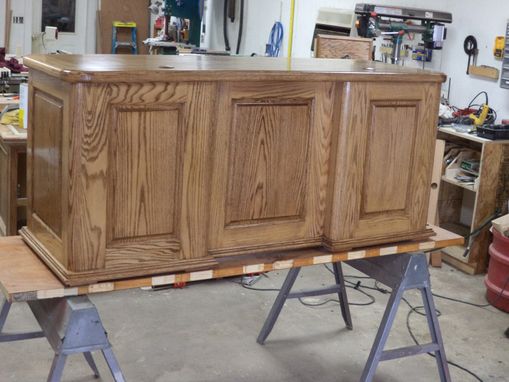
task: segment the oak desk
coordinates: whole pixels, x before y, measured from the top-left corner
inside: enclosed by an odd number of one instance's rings
[[[463,237],[433,226],[436,235],[424,241],[406,242],[385,246],[372,247],[348,252],[329,253],[324,250],[306,249],[273,255],[266,254],[238,259],[236,265],[225,267],[219,265],[209,270],[114,281],[77,287],[65,287],[19,237],[0,238],[0,287],[6,299],[0,314],[0,342],[6,342],[46,336],[55,350],[55,358],[48,381],[60,381],[67,354],[82,352],[96,376],[98,372],[90,352],[94,350],[102,350],[116,381],[124,381],[104,331],[97,311],[91,302],[83,295],[149,286],[157,286],[171,284],[176,282],[205,280],[273,270],[290,269],[288,277],[258,338],[258,343],[263,343],[269,334],[293,284],[288,278],[296,273],[303,266],[350,261],[349,264],[391,287],[393,291],[364,372],[361,381],[371,381],[377,366],[380,361],[420,354],[424,352],[435,352],[442,382],[450,380],[431,294],[425,254],[411,254],[411,252],[425,251],[463,243]],[[403,291],[416,288],[421,290],[427,310],[433,344],[383,351]],[[11,303],[27,301],[43,330],[33,333],[7,334],[2,331]],[[95,324],[91,327],[82,328],[79,339],[65,349],[66,333],[84,317]],[[90,334],[87,330],[100,337],[100,346],[79,342],[88,340]],[[48,317],[58,325],[51,324]],[[56,325],[59,334],[54,333]]]
[[[26,152],[27,134],[26,130],[20,129],[10,126],[0,124],[0,235],[16,235],[18,228],[26,224],[26,208],[27,204],[26,191]]]
[[[360,60],[267,58],[263,57],[87,55],[33,55],[23,60],[30,67],[28,165],[28,221],[19,234],[67,286],[80,286],[96,282],[212,268],[235,256],[323,247],[330,253],[409,240],[423,240],[434,233],[426,228],[441,82],[446,78],[443,74]]]

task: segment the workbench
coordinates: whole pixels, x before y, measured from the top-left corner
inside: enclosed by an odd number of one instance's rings
[[[475,183],[462,183],[446,173],[445,166],[442,172],[440,190],[438,198],[438,220],[434,223],[447,230],[465,236],[477,231],[485,223],[492,220],[497,210],[503,211],[506,203],[509,198],[509,179],[506,174],[509,170],[509,140],[489,140],[476,135],[457,131],[449,127],[441,127],[438,131],[438,139],[444,140],[451,153],[455,150],[459,152],[464,151],[471,152],[479,161],[478,177]],[[444,261],[466,273],[473,274],[478,274],[486,272],[489,258],[488,249],[491,242],[491,236],[488,225],[481,229],[478,234],[470,236],[464,246],[456,246],[445,249],[442,253]]]
[[[350,265],[392,288],[391,296],[362,377],[360,381],[371,381],[379,362],[429,352],[436,353],[441,381],[450,381],[445,355],[430,288],[426,259],[423,252],[463,243],[461,237],[437,227],[432,227],[436,235],[423,241],[402,242],[385,246],[369,247],[352,251],[330,253],[322,249],[305,249],[274,254],[263,254],[236,259],[236,265],[229,262],[227,266],[219,265],[211,269],[106,282],[77,287],[65,287],[19,237],[0,238],[0,287],[6,299],[0,313],[0,342],[7,342],[46,337],[55,351],[55,356],[48,380],[53,382],[60,381],[66,358],[71,353],[82,353],[96,377],[98,373],[91,351],[101,350],[116,381],[125,381],[116,360],[96,308],[86,295],[143,287],[155,287],[177,283],[220,278],[288,269],[289,273],[281,290],[258,337],[258,343],[263,344],[271,331],[287,298],[335,293],[339,293],[343,316],[349,329],[353,327],[348,308],[348,303],[341,270],[341,262],[348,261]],[[383,351],[403,292],[410,289],[421,289],[433,343]],[[292,293],[290,291],[302,266],[332,263],[336,272],[336,285],[325,289]],[[11,305],[15,302],[27,302],[43,330],[37,332],[10,334],[2,332]]]
[[[27,204],[26,191],[26,159],[27,137],[27,130],[18,128],[13,126],[0,124],[0,235],[16,235],[18,228],[26,224],[26,208]]]

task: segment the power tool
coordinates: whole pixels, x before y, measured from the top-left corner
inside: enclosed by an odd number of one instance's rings
[[[360,3],[355,6],[355,13],[358,17],[356,21],[356,26],[359,36],[371,38],[386,35],[392,36],[393,42],[393,48],[391,58],[392,64],[397,64],[400,60],[400,53],[404,35],[410,33],[415,33],[422,34],[422,39],[426,49],[434,50],[438,50],[442,49],[444,40],[446,39],[446,30],[444,23],[452,23],[452,14],[447,12],[403,7],[389,6],[383,6],[372,4]],[[411,21],[420,21],[420,24],[415,24]]]

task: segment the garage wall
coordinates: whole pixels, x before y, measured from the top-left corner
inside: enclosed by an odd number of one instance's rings
[[[490,104],[498,113],[499,120],[503,118],[509,118],[509,90],[500,88],[499,81],[493,81],[466,75],[467,57],[463,49],[463,43],[466,36],[471,35],[475,36],[478,42],[479,54],[477,60],[478,65],[484,64],[501,69],[501,61],[494,58],[492,52],[495,36],[505,34],[506,26],[509,16],[509,2],[497,0],[484,0],[481,5],[477,0],[448,0],[448,9],[453,15],[454,21],[448,32],[446,47],[443,52],[443,65],[442,69],[452,79],[451,96],[451,102],[456,105],[467,106],[469,101],[481,90],[488,91]]]
[[[410,7],[446,10],[453,14],[453,23],[447,26],[448,34],[444,49],[440,51],[435,51],[432,65],[426,68],[443,71],[452,79],[450,98],[452,103],[459,106],[466,106],[472,97],[481,90],[485,90],[489,93],[491,106],[497,111],[499,118],[509,118],[509,91],[499,87],[499,82],[466,76],[467,57],[463,50],[463,41],[467,35],[472,34],[477,38],[480,50],[477,63],[501,68],[501,61],[495,60],[492,53],[492,49],[495,36],[504,35],[509,12],[509,2],[497,0],[485,0],[480,7],[478,0],[409,0],[371,0],[369,3],[393,5],[403,4]],[[282,52],[286,56],[287,49],[290,5],[290,0],[246,0],[248,20],[245,27],[248,36],[242,45],[241,54],[264,54],[266,42],[272,25],[281,15],[285,30],[285,37]],[[319,8],[326,7],[354,9],[357,0],[296,0],[296,8],[293,53],[293,57],[309,57],[314,27]],[[211,28],[210,49],[225,49],[222,34],[222,12],[223,0],[211,0],[212,19],[214,23]],[[231,44],[235,44],[238,25],[229,23]],[[447,83],[443,88],[444,94],[447,90]],[[408,61],[410,66],[418,63]]]
[[[241,44],[240,54],[250,55],[251,53],[264,54],[266,45],[270,31],[275,21],[281,20],[287,29],[289,17],[289,4],[288,0],[245,0],[245,14],[243,34],[243,39]],[[210,24],[208,27],[209,34],[206,47],[213,50],[225,50],[223,31],[223,14],[224,0],[207,0],[207,8],[210,12]],[[235,51],[238,39],[238,35],[240,7],[240,1],[237,0],[237,15],[235,23],[228,22],[229,39],[232,51]],[[285,34],[285,42],[287,37]]]
[[[6,5],[6,0],[0,0],[0,47],[4,47],[5,45],[5,35],[6,15],[5,9]]]

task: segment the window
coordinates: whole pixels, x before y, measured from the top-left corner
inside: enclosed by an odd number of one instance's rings
[[[59,32],[75,32],[76,0],[42,0],[42,16],[41,31],[44,31],[46,26],[52,26],[57,27]]]

